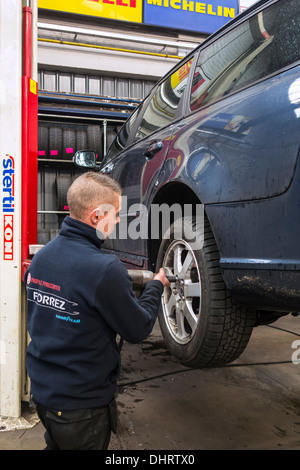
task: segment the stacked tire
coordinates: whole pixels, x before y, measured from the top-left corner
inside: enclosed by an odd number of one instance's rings
[[[58,148],[58,152],[62,152],[64,155],[73,156],[76,150],[93,150],[100,159],[102,156],[102,140],[101,142],[102,132],[100,126],[94,125],[86,126],[78,126],[76,129],[70,128],[61,129],[56,127],[50,128],[49,135],[49,139],[51,130],[52,128],[51,136],[53,140],[51,141]],[[74,178],[71,174],[61,174],[56,176],[56,183],[55,187],[56,191],[57,211],[61,211],[68,210],[67,201],[67,192]],[[61,138],[61,145],[58,144],[59,138]],[[72,148],[74,152],[70,152]]]

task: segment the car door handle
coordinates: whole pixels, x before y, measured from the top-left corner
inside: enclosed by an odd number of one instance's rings
[[[110,163],[112,164],[109,164],[101,170],[103,173],[110,174],[112,171],[114,167],[114,164]]]
[[[146,160],[151,160],[155,155],[158,151],[162,150],[163,146],[163,142],[161,141],[156,141],[152,143],[151,143],[147,150],[145,151],[144,155],[146,158]]]

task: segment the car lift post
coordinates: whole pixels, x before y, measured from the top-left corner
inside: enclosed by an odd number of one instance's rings
[[[22,60],[23,64],[22,81],[22,191],[21,202],[22,214],[21,218],[22,222],[21,237],[21,281],[23,280],[30,253],[30,245],[36,245],[37,241],[37,215],[38,185],[37,181],[38,175],[38,96],[37,69],[37,0],[23,0],[23,37]],[[26,289],[23,282],[21,282],[22,307],[21,328],[22,335],[21,340],[22,347],[21,356],[21,397],[24,401],[29,398],[29,381],[26,373],[25,360],[26,347],[28,342],[27,338],[26,317]]]
[[[37,109],[34,104],[37,99],[37,87],[34,83],[30,68],[34,69],[36,61],[36,53],[32,61],[31,49],[35,50],[35,44],[30,42],[32,31],[30,17],[34,16],[34,24],[37,23],[37,0],[11,0],[0,2],[0,116],[0,227],[0,281],[1,285],[0,296],[0,417],[17,418],[21,416],[21,402],[23,395],[25,368],[24,356],[26,337],[24,294],[25,289],[22,283],[22,263],[28,252],[28,245],[36,235],[37,189],[34,180],[38,177],[34,172],[34,140],[38,137],[34,127],[37,120]],[[22,71],[22,58],[24,58],[24,68]],[[25,41],[23,57],[23,41]]]
[[[32,46],[33,24],[33,9],[30,7],[31,1],[27,0],[26,4],[23,8],[23,65],[22,88],[22,269],[22,278],[25,271],[23,264],[29,257],[29,245],[35,245],[37,242],[37,171],[38,129],[38,87],[37,83],[32,77]]]

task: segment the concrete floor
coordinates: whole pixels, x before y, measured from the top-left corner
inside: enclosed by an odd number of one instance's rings
[[[300,341],[296,349],[292,349],[292,343],[300,339],[300,319],[287,316],[269,326],[262,326],[255,329],[247,349],[240,358],[231,365],[220,369],[200,370],[186,369],[171,358],[163,343],[158,325],[155,327],[150,337],[139,345],[124,343],[122,354],[122,370],[117,398],[119,413],[119,427],[117,435],[113,435],[110,445],[110,450],[257,450],[295,450],[300,449],[300,364],[292,364],[292,354],[295,353],[296,359],[300,360]],[[43,426],[39,423],[28,429],[22,429],[0,432],[0,450],[35,450],[44,449]]]

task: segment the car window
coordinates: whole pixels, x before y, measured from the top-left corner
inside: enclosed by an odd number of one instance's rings
[[[193,59],[192,57],[183,64],[181,64],[179,68],[156,87],[153,93],[134,138],[134,142],[135,142],[149,135],[157,130],[166,126],[174,120],[182,96],[187,83],[190,70]]]
[[[193,78],[190,107],[193,111],[204,105],[216,100],[271,74],[299,60],[300,56],[300,0],[284,0],[270,6],[247,20],[201,51]]]
[[[140,114],[144,104],[143,101],[138,107],[131,115],[127,120],[122,127],[120,131],[114,140],[107,153],[105,158],[105,162],[107,162],[113,158],[113,157],[119,153],[125,148],[128,138],[136,120],[139,115]]]

